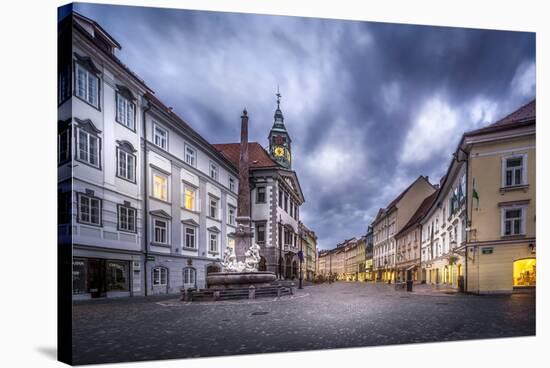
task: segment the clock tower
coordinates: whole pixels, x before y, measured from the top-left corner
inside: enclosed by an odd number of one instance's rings
[[[278,90],[276,95],[277,99],[277,108],[274,115],[274,122],[268,137],[269,143],[269,153],[274,160],[286,168],[291,169],[291,162],[292,158],[291,153],[291,140],[284,124],[284,119],[283,114],[280,108],[280,103],[281,95]]]

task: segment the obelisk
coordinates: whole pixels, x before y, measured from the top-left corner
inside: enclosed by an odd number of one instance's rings
[[[240,147],[239,170],[238,199],[236,223],[237,221],[237,229],[235,233],[235,254],[238,261],[245,262],[245,252],[249,249],[252,244],[253,232],[251,227],[250,208],[249,166],[248,147],[248,118],[246,109],[244,109],[241,118],[241,138]]]

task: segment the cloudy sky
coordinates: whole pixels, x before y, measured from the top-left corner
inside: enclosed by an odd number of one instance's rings
[[[444,174],[462,132],[488,124],[534,98],[535,94],[535,34],[527,33],[320,19],[100,5],[77,4],[75,10],[97,21],[123,45],[118,56],[148,84],[162,100],[212,143],[238,142],[241,110],[246,106],[250,117],[250,139],[267,146],[267,135],[273,122],[276,87],[280,86],[285,123],[293,141],[293,168],[297,171],[306,199],[301,211],[301,217],[305,224],[318,234],[319,249],[331,248],[344,239],[362,235],[380,207],[384,207],[410,183],[420,175],[426,175],[435,183]]]

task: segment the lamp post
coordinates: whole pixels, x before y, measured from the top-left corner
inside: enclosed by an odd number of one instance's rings
[[[282,222],[281,215],[279,215],[278,227],[279,237],[279,253],[278,266],[279,276],[279,280],[282,280],[282,249],[283,245],[282,234],[283,233],[282,228]]]

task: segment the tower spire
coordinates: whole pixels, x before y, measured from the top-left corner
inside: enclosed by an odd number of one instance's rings
[[[279,85],[277,85],[277,91],[276,95],[277,99],[277,108],[275,112],[274,118],[275,120],[275,124],[279,123],[283,123],[284,119],[284,117],[280,108],[280,101],[282,96],[280,93],[279,89]]]

